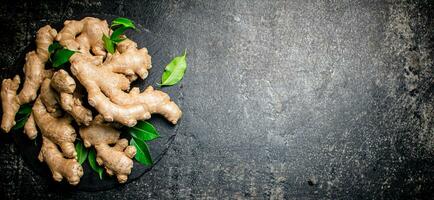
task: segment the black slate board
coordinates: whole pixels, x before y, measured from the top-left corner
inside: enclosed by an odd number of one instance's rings
[[[73,190],[96,191],[106,190],[115,187],[120,186],[115,177],[110,177],[105,173],[102,180],[99,177],[90,167],[87,161],[83,164],[84,174],[80,182],[77,186],[71,186],[65,181],[58,183],[51,178],[51,173],[46,165],[38,160],[38,154],[42,143],[40,133],[35,141],[29,140],[22,130],[12,131],[14,140],[26,163],[42,177],[46,177],[51,187],[64,190]],[[165,65],[172,59],[161,50],[165,48],[160,38],[139,24],[136,24],[138,31],[127,31],[128,37],[137,43],[139,48],[146,47],[152,57],[152,63],[153,67],[149,72],[148,77],[144,80],[137,80],[132,85],[138,87],[142,90],[151,84],[155,89],[160,89],[168,93],[175,102],[179,102],[182,98],[180,87],[175,87],[159,88],[156,84],[160,82]],[[154,162],[154,166],[150,167],[144,166],[134,160],[134,165],[132,172],[129,176],[127,183],[133,181],[152,169],[163,157],[170,146],[175,137],[177,132],[177,128],[160,116],[154,116],[149,120],[155,126],[160,133],[161,137],[154,141],[148,142]],[[22,67],[24,63],[25,54],[30,51],[35,49],[35,45],[31,44],[25,48],[13,67],[9,68],[12,74],[20,74],[23,78]],[[97,17],[101,19],[106,19],[110,25],[110,22],[115,16],[103,15],[99,15],[85,14],[74,19],[78,20],[86,16],[90,16]],[[49,24],[59,31],[63,24],[59,22],[50,23],[44,22],[40,22],[40,27]]]

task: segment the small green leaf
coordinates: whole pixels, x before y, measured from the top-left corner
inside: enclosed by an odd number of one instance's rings
[[[56,68],[64,64],[69,62],[69,58],[76,52],[68,49],[60,49],[54,53],[54,55],[52,59],[52,64],[54,68]]]
[[[126,30],[131,29],[130,27],[121,27],[117,29],[112,33],[111,37],[110,35],[110,40],[114,41],[113,42],[121,40],[121,41],[125,39],[119,38]]]
[[[60,43],[56,41],[52,43],[48,48],[49,53],[53,53],[55,51],[59,49],[60,49],[64,48],[60,45]]]
[[[76,153],[77,151],[78,163],[79,161],[80,165],[82,165],[86,159],[88,155],[88,149],[86,149],[82,141],[78,141],[76,145],[75,144]]]
[[[30,104],[23,104],[25,105],[21,105],[17,114],[15,118],[16,119],[18,118],[18,120],[16,120],[16,123],[12,128],[12,130],[16,130],[20,129],[24,126],[28,119],[32,111],[32,105]]]
[[[120,17],[115,19],[112,21],[111,27],[120,26],[126,27],[134,29],[136,29],[136,28],[133,21],[127,18],[124,18]]]
[[[107,51],[108,52],[113,54],[115,51],[115,45],[122,41],[126,39],[124,38],[120,38],[120,37],[126,30],[131,29],[136,29],[136,28],[133,22],[129,19],[119,17],[121,18],[117,18],[112,21],[111,28],[116,27],[116,28],[111,35],[109,39],[109,36],[103,35],[104,46]]]
[[[89,152],[88,156],[88,160],[91,167],[93,171],[95,171],[99,176],[101,180],[103,175],[104,169],[102,167],[97,164],[96,159],[96,154],[95,149],[92,148]]]
[[[16,124],[12,127],[12,131],[13,130],[21,129],[23,126],[24,128],[24,126],[28,119],[29,115],[29,114],[25,116],[16,121]]]
[[[164,72],[162,76],[162,82],[159,86],[170,86],[178,83],[183,78],[185,71],[187,67],[186,56],[186,51],[183,52],[185,53],[181,56],[175,57],[166,67]]]
[[[30,104],[23,104],[25,105],[21,105],[17,113],[17,114],[22,115],[30,114],[32,110],[32,105]]]
[[[109,36],[103,35],[103,38],[102,38],[104,42],[104,47],[108,52],[113,54],[115,51],[115,49],[113,41],[109,39],[111,38],[107,37]]]
[[[144,165],[149,166],[153,164],[153,162],[151,156],[149,152],[149,149],[146,143],[142,141],[138,140],[136,140],[133,138],[132,137],[129,144],[135,146],[136,150],[136,152],[135,159],[140,163]]]
[[[160,137],[159,133],[158,132],[152,124],[146,121],[138,121],[137,125],[133,126],[135,127],[130,127],[128,130],[132,137],[133,137],[138,140],[146,141],[150,141]]]

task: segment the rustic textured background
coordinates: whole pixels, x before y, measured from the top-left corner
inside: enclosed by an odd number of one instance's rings
[[[434,4],[432,0],[410,1],[380,0],[346,1],[287,1],[283,0],[267,1],[239,0],[235,1],[93,1],[26,1],[14,0],[0,3],[0,25],[2,77],[10,76],[8,68],[30,42],[41,23],[54,23],[86,14],[108,15],[129,17],[163,39],[166,56],[173,57],[187,47],[189,54],[189,68],[183,81],[182,102],[184,114],[177,137],[167,154],[155,168],[135,182],[107,191],[93,193],[58,190],[49,186],[46,180],[33,172],[21,157],[19,149],[4,134],[0,143],[0,195],[9,199],[60,199],[67,198],[86,199],[90,198],[111,199],[144,198],[161,199],[210,198],[307,199],[327,198],[338,199],[407,199],[411,197],[426,199],[434,198],[434,152],[433,107],[434,99],[433,68]]]

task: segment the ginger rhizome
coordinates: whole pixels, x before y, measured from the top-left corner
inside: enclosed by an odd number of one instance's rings
[[[120,135],[120,132],[109,125],[111,124],[104,123],[103,116],[97,115],[90,126],[80,128],[80,135],[83,140],[85,147],[94,146],[96,151],[96,160],[99,165],[103,166],[106,170],[107,174],[111,175],[115,175],[120,183],[123,183],[127,181],[127,177],[131,172],[133,165],[132,159],[136,153],[136,149],[132,146],[128,146],[128,141],[125,139],[119,139]],[[113,147],[109,145],[114,145]]]
[[[135,72],[140,78],[146,75],[143,71],[133,69],[141,64],[144,68],[149,61],[138,59],[134,60],[138,62],[126,61],[123,63],[119,61],[113,64],[111,61],[119,57],[118,59],[126,60],[128,57],[121,54],[115,55],[107,62],[99,64],[94,63],[90,56],[82,54],[74,54],[71,58],[71,70],[74,75],[86,89],[88,93],[88,103],[92,106],[102,115],[107,122],[115,121],[130,127],[135,125],[138,120],[145,120],[150,118],[153,113],[161,114],[174,124],[176,124],[181,115],[181,111],[175,103],[171,101],[168,95],[160,91],[157,91],[150,87],[141,93],[138,88],[133,88],[130,92],[126,92],[130,86],[130,80],[124,75],[131,75],[131,72]],[[126,54],[136,54],[135,50],[123,52]],[[115,74],[114,70],[120,72]],[[122,68],[116,65],[123,66]],[[93,75],[98,73],[98,76]]]
[[[60,182],[64,178],[66,178],[68,182],[72,185],[76,185],[79,183],[80,179],[83,174],[83,170],[81,166],[76,159],[71,159],[65,158],[54,143],[49,139],[43,137],[43,143],[38,158],[42,162],[46,162],[50,169],[54,180]]]
[[[59,93],[60,103],[62,109],[69,113],[75,120],[79,125],[83,124],[88,126],[92,120],[92,114],[90,110],[83,106],[81,98],[82,96],[78,90],[76,90],[76,84],[73,78],[67,72],[63,70],[58,70],[60,71],[55,72],[52,79],[51,86]]]
[[[37,137],[38,131],[42,136],[42,147],[39,154],[39,159],[47,164],[53,175],[53,179],[57,181],[65,179],[72,185],[78,184],[84,171],[77,160],[77,154],[74,144],[79,134],[87,148],[96,148],[96,160],[99,165],[105,168],[107,174],[116,176],[120,183],[126,182],[133,166],[133,160],[136,150],[134,146],[129,146],[127,140],[120,138],[119,124],[130,127],[134,126],[138,120],[145,120],[150,118],[152,114],[159,114],[175,125],[183,113],[165,92],[155,90],[150,86],[142,92],[136,87],[130,88],[131,83],[137,79],[145,79],[151,67],[151,58],[146,48],[139,48],[135,42],[122,36],[124,40],[118,43],[113,54],[108,52],[104,48],[103,35],[110,35],[112,31],[106,21],[91,17],[87,17],[81,20],[65,20],[64,27],[59,32],[47,25],[41,28],[36,34],[36,50],[27,53],[24,68],[24,80],[20,90],[21,78],[17,75],[10,79],[3,80],[0,92],[3,112],[1,126],[3,132],[9,132],[16,123],[15,116],[22,104],[33,103],[32,111],[24,126],[24,133],[32,140]],[[51,56],[48,47],[57,40],[63,47],[76,52],[69,59],[70,67],[65,69],[49,69],[45,66]]]
[[[2,83],[1,94],[2,106],[3,112],[1,126],[2,130],[8,133],[15,124],[15,116],[20,106],[35,100],[37,96],[37,93],[44,79],[51,77],[52,73],[50,70],[45,70],[45,64],[49,57],[48,47],[53,41],[56,36],[57,31],[48,25],[46,25],[37,31],[36,42],[37,51],[32,51],[26,54],[24,69],[25,76],[25,80],[21,90],[17,95],[17,91],[20,83],[20,78],[17,74],[13,79],[4,79]]]

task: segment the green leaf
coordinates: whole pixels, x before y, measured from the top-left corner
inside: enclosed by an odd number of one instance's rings
[[[88,155],[88,149],[86,149],[82,141],[78,141],[76,145],[75,144],[76,153],[77,151],[78,163],[79,161],[80,165],[82,165],[86,159]]]
[[[145,141],[150,141],[160,137],[159,133],[158,132],[152,124],[146,121],[138,121],[137,125],[133,126],[135,127],[130,127],[128,130],[132,137],[133,137],[138,140]]]
[[[12,130],[22,129],[20,128],[24,127],[25,124],[28,119],[29,115],[29,114],[25,116],[16,121],[16,123],[12,128]]]
[[[186,56],[186,51],[183,52],[185,53],[181,56],[175,57],[166,67],[164,72],[162,76],[162,82],[159,86],[170,86],[178,83],[183,78],[185,71],[187,67]]]
[[[101,180],[103,175],[104,169],[102,167],[97,164],[96,159],[96,154],[95,149],[92,148],[89,152],[88,156],[88,160],[91,167],[93,171],[95,171],[99,176]]]
[[[104,42],[104,47],[108,52],[113,54],[115,51],[115,49],[113,41],[109,39],[111,38],[107,37],[109,36],[103,35],[103,38],[102,38]]]
[[[127,18],[124,18],[120,17],[115,19],[112,21],[111,27],[119,26],[126,27],[134,29],[136,29],[136,28],[133,21]]]
[[[32,111],[32,105],[30,104],[23,104],[25,105],[21,105],[17,113],[17,114],[22,115],[30,114]]]
[[[127,38],[114,38],[116,39],[111,39],[114,44],[117,44],[125,40]]]
[[[121,40],[121,41],[125,39],[118,38],[127,30],[132,28],[128,27],[121,27],[117,29],[112,33],[111,37],[110,35],[110,40],[114,41],[113,42]]]
[[[49,53],[53,53],[55,51],[59,49],[60,49],[64,48],[60,45],[60,43],[56,41],[52,43],[48,48]]]
[[[52,60],[52,64],[54,68],[56,68],[64,64],[69,62],[69,58],[76,52],[68,49],[63,48],[55,52],[53,57]]]
[[[120,37],[126,30],[131,29],[136,29],[136,28],[133,22],[129,19],[119,17],[121,18],[117,18],[112,21],[111,28],[116,27],[117,27],[113,32],[110,37],[103,35],[104,46],[107,51],[108,52],[113,54],[115,51],[115,45],[122,41],[126,39],[124,38],[120,38]]]
[[[153,164],[153,161],[149,152],[149,148],[146,143],[140,140],[136,140],[133,138],[132,137],[129,144],[135,146],[136,150],[136,152],[135,159],[140,163],[144,165],[149,166]]]
[[[16,120],[16,124],[12,127],[12,130],[16,130],[20,129],[24,126],[28,119],[32,111],[32,105],[30,104],[23,104],[25,105],[21,105],[18,111],[15,119],[19,118]]]

